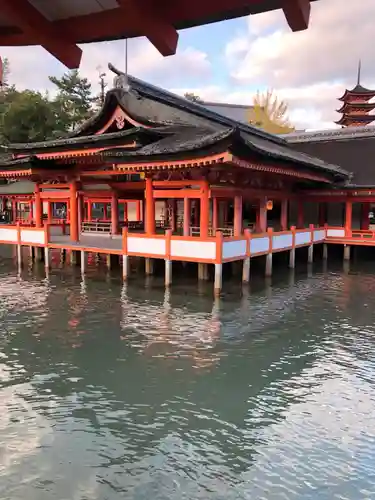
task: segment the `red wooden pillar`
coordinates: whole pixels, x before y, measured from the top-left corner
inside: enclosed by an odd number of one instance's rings
[[[119,209],[118,196],[117,192],[113,192],[112,194],[111,203],[111,218],[112,234],[118,234],[119,230]]]
[[[203,186],[202,186],[200,202],[200,236],[203,238],[207,238],[209,233],[209,185],[206,180]]]
[[[283,199],[281,202],[281,212],[280,223],[281,229],[282,231],[286,231],[288,228],[288,201],[287,199]]]
[[[78,210],[78,202],[77,183],[74,179],[70,184],[70,197],[69,201],[70,209],[70,231],[71,241],[75,242],[79,241],[79,233]]]
[[[155,234],[155,204],[153,196],[153,191],[152,178],[148,177],[146,178],[145,187],[145,230],[146,234]]]
[[[190,231],[191,211],[191,203],[190,198],[185,197],[184,200],[184,206],[183,227],[183,236],[188,236],[190,235]]]
[[[240,195],[236,195],[234,199],[234,236],[239,237],[242,233],[242,226],[243,220],[242,216],[243,210],[243,203],[242,196]]]
[[[170,201],[171,211],[171,228],[173,234],[176,230],[177,222],[177,202],[176,200],[172,200]]]
[[[370,210],[370,203],[362,203],[361,210],[361,229],[364,230],[368,230],[369,228],[369,217],[368,217]]]
[[[88,222],[91,222],[92,220],[92,202],[89,200],[88,199],[87,206],[87,218]]]
[[[124,222],[127,222],[128,220],[128,203],[126,200],[124,203],[124,214],[123,218]]]
[[[34,193],[35,195],[35,226],[39,228],[42,227],[43,223],[43,209],[41,197],[40,192],[40,188],[38,184],[36,184]]]
[[[302,200],[298,200],[298,204],[297,208],[298,212],[297,217],[297,227],[299,228],[303,228],[304,226],[304,207],[303,202]]]
[[[352,202],[351,200],[347,200],[345,206],[345,230],[346,236],[351,236],[352,224]]]

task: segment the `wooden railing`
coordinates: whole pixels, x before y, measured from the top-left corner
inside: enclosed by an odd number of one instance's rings
[[[112,226],[110,222],[94,221],[83,221],[81,225],[81,231],[84,233],[111,233]]]
[[[375,238],[375,231],[367,230],[351,230],[351,234],[350,237],[354,239],[359,239],[374,240]]]
[[[213,237],[215,236],[217,232],[221,232],[224,238],[225,237],[232,237],[234,234],[234,228],[232,227],[219,228],[215,229],[211,227],[208,230],[208,236]],[[200,235],[200,228],[198,227],[193,226],[189,228],[189,235],[193,237],[199,237]]]

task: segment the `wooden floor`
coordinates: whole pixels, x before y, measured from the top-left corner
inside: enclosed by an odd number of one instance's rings
[[[112,236],[106,235],[84,235],[80,235],[80,242],[72,242],[69,235],[59,236],[51,236],[48,246],[54,248],[71,249],[89,251],[104,251],[108,253],[122,253],[122,235],[116,235]]]

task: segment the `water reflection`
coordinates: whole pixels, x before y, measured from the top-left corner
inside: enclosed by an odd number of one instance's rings
[[[0,342],[0,493],[4,499],[149,499],[298,499],[372,498],[375,487],[372,471],[375,457],[374,395],[375,369],[375,311],[373,300],[375,277],[372,270],[352,267],[348,273],[340,271],[317,272],[316,265],[300,274],[293,271],[270,281],[252,282],[250,287],[234,283],[223,298],[213,301],[204,283],[197,295],[195,287],[174,287],[167,293],[158,278],[123,285],[110,274],[83,277],[69,267],[43,278],[43,270],[23,271],[19,277],[3,264],[0,270],[0,312],[3,326]]]

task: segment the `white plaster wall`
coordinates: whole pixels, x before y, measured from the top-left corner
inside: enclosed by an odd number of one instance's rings
[[[295,244],[298,245],[306,244],[310,243],[311,235],[312,234],[308,231],[300,233],[296,233],[295,238]]]
[[[45,233],[43,229],[40,230],[40,231],[24,229],[21,229],[21,239],[22,243],[27,244],[44,244],[45,242]]]
[[[276,250],[286,248],[290,248],[292,245],[292,241],[293,239],[292,234],[284,234],[282,235],[277,235],[273,236],[273,238],[272,245],[274,250]]]
[[[171,255],[174,257],[183,257],[196,259],[209,260],[214,260],[216,257],[216,242],[205,242],[186,240],[171,240]]]
[[[250,251],[251,255],[255,255],[253,254],[268,252],[269,248],[269,237],[263,237],[259,238],[254,238],[250,240]]]
[[[313,234],[313,241],[316,242],[323,241],[325,238],[325,231],[323,230],[315,230]]]
[[[166,250],[166,243],[165,239],[153,238],[145,238],[141,237],[128,236],[127,244],[128,250],[128,254],[133,253],[145,255],[149,254],[165,256]]]
[[[344,237],[345,235],[345,230],[343,229],[328,229],[327,232],[327,236],[330,237]]]
[[[242,257],[246,256],[246,240],[242,240],[240,241],[236,241],[224,242],[223,245],[223,259],[228,259],[236,257]]]
[[[12,242],[16,243],[18,239],[17,229],[5,228],[0,228],[0,241],[11,242]]]

